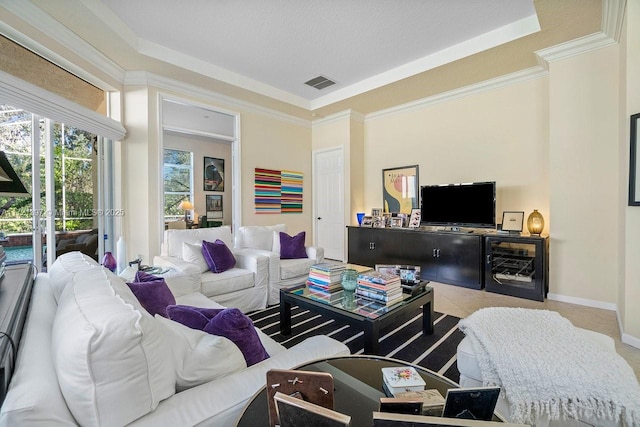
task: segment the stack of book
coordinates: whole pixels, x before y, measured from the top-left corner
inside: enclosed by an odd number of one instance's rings
[[[346,268],[344,264],[334,263],[320,263],[312,266],[306,283],[310,291],[327,293],[342,290],[341,279],[341,274]]]
[[[399,276],[371,271],[359,275],[357,282],[356,295],[362,298],[376,303],[381,305],[388,306],[392,305],[402,300],[402,293],[401,282]]]

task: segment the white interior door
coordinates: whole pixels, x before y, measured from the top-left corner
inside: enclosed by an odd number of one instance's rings
[[[344,261],[345,248],[344,179],[344,157],[342,148],[333,149],[314,152],[314,167],[313,171],[315,216],[315,227],[316,245],[323,248],[325,252],[325,258]]]

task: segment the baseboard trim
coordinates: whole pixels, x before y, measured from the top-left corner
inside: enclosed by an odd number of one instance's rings
[[[612,303],[607,303],[599,301],[575,297],[549,293],[546,299],[595,308],[603,309],[613,311],[616,313],[616,318],[621,335],[620,338],[622,342],[636,348],[640,349],[640,339],[624,332],[623,326],[618,309],[616,304]]]
[[[617,305],[613,303],[608,303],[600,301],[568,296],[557,294],[549,293],[546,297],[551,300],[568,303],[595,308],[603,309],[617,312]]]

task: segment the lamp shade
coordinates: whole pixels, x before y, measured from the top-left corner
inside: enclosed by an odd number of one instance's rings
[[[178,209],[183,210],[185,211],[194,209],[194,208],[193,204],[189,201],[187,200],[182,200],[178,206]]]
[[[6,154],[2,151],[0,151],[0,195],[8,197],[26,197],[30,195],[27,190],[8,160]]]

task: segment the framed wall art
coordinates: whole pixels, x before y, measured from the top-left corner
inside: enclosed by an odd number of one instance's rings
[[[218,219],[223,218],[223,204],[222,195],[206,195],[206,214],[207,220]]]
[[[630,131],[630,159],[629,182],[629,197],[628,206],[640,206],[640,165],[638,153],[640,151],[638,146],[640,142],[640,113],[631,116]]]
[[[224,159],[221,159],[209,157],[204,157],[204,191],[224,191]]]
[[[411,165],[402,167],[386,169],[382,169],[383,181],[383,208],[384,212],[400,212],[410,214],[413,208],[418,208],[419,187],[418,165]]]
[[[523,230],[523,225],[524,211],[504,211],[502,221],[502,231],[507,231],[511,233],[519,233]]]

